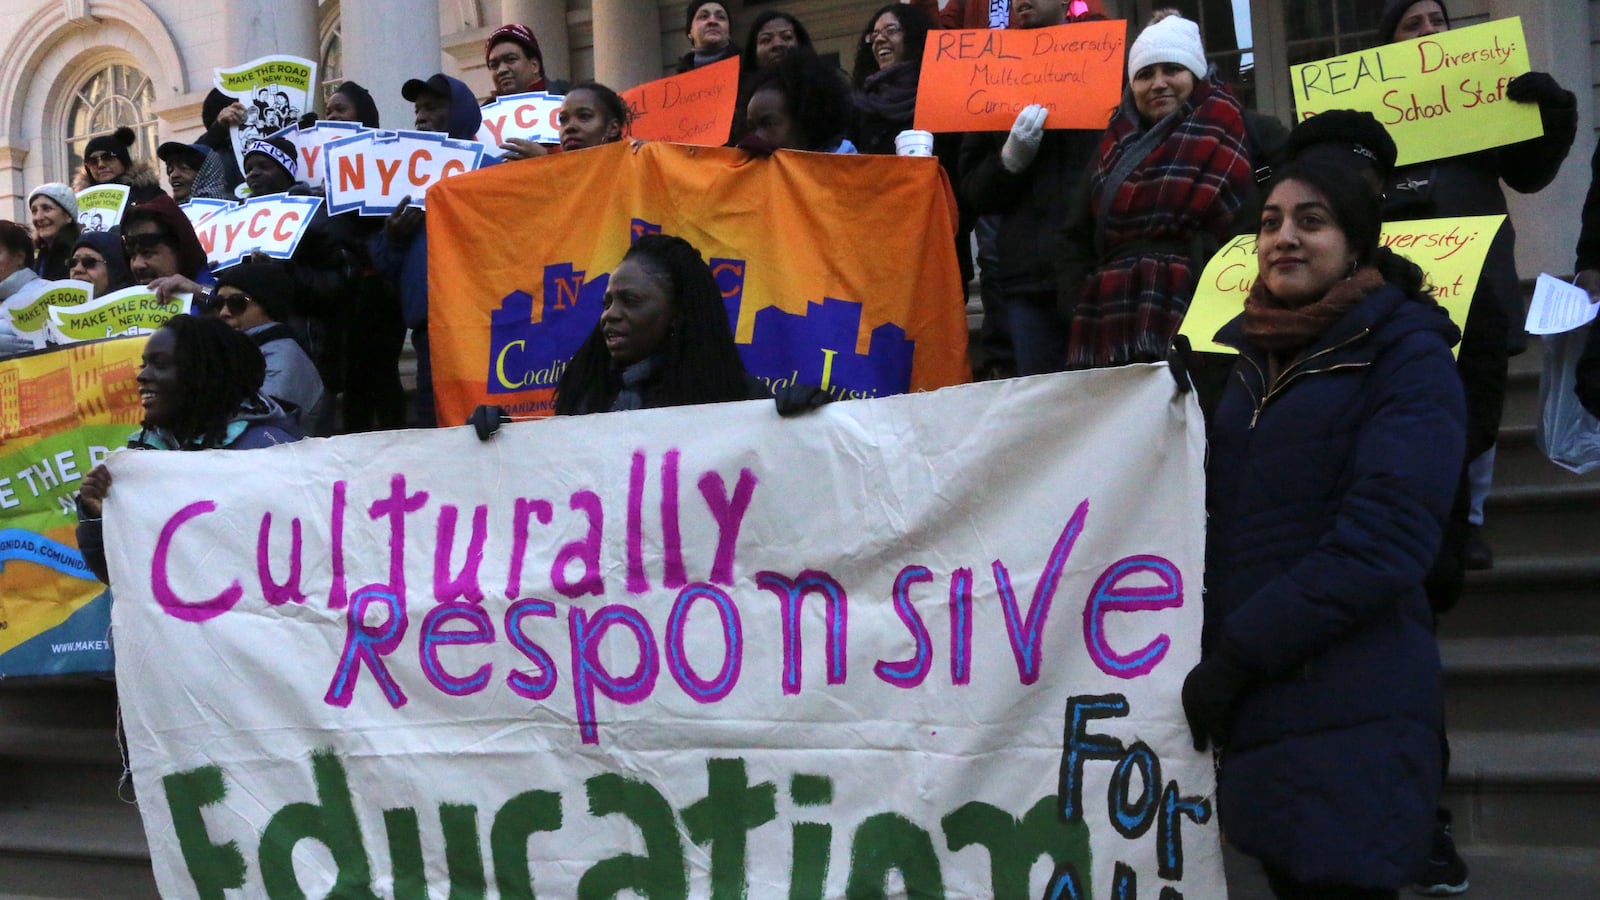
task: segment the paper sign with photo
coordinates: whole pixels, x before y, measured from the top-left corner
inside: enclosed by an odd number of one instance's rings
[[[251,140],[267,137],[286,127],[298,124],[301,115],[313,106],[312,90],[317,83],[317,64],[309,60],[289,55],[272,55],[259,58],[233,68],[215,70],[214,85],[220,92],[236,99],[245,108],[244,122],[231,129],[234,154],[242,170],[244,149]]]
[[[118,226],[127,204],[130,187],[118,184],[105,184],[91,187],[77,193],[76,198],[79,211],[77,221],[84,232],[100,232],[109,231]]]

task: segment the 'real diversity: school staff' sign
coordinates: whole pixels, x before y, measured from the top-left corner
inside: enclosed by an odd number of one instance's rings
[[[110,595],[83,561],[76,547],[74,497],[84,474],[124,444],[143,416],[135,379],[145,338],[138,337],[88,343],[0,361],[0,678],[111,671]]]
[[[1423,270],[1427,286],[1458,328],[1465,328],[1466,316],[1491,243],[1506,217],[1497,215],[1388,222],[1382,226],[1379,243],[1410,259]],[[1245,299],[1259,276],[1256,235],[1241,235],[1224,244],[1211,258],[1203,272],[1180,330],[1198,351],[1232,353],[1236,350],[1213,342],[1218,329],[1242,312]]]
[[[1538,105],[1512,102],[1505,95],[1505,87],[1515,76],[1528,72],[1530,67],[1520,18],[1513,17],[1290,67],[1296,112],[1301,119],[1332,109],[1356,109],[1370,112],[1385,126],[1398,147],[1397,165],[1450,157],[1539,137],[1543,132]]]
[[[716,146],[726,143],[731,132],[739,93],[740,59],[732,58],[634,87],[620,94],[630,109],[630,133],[631,138]]]
[[[467,428],[354,436],[248,452],[115,454],[106,517],[118,651],[117,687],[156,878],[163,896],[654,896],[1155,897],[1224,895],[1210,756],[1193,751],[1178,695],[1198,653],[1203,526],[1202,423],[1192,396],[1176,394],[1165,366],[1132,366],[837,404],[792,420],[760,401],[511,424],[485,444]]]

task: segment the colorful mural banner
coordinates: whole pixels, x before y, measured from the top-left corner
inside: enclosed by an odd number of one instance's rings
[[[1388,222],[1382,226],[1380,241],[1422,268],[1429,288],[1456,325],[1464,329],[1467,311],[1476,288],[1490,246],[1506,215],[1481,216]],[[1235,349],[1218,344],[1212,339],[1221,327],[1242,312],[1243,304],[1258,276],[1255,235],[1241,235],[1224,244],[1209,260],[1179,332],[1189,338],[1195,351],[1234,353]]]
[[[459,424],[479,403],[499,404],[520,415],[550,414],[555,384],[571,356],[596,324],[609,274],[638,233],[661,231],[683,237],[701,251],[719,282],[746,368],[771,386],[797,382],[825,387],[838,397],[866,397],[942,387],[969,380],[964,294],[954,253],[954,212],[944,174],[934,159],[779,152],[763,160],[737,150],[651,142],[638,146],[613,144],[454,177],[431,191],[428,218],[430,306],[429,336],[439,421]],[[523,221],[532,205],[560,228],[508,229],[505,223]]]
[[[683,73],[656,80],[625,91],[620,94],[630,109],[629,135],[634,138],[713,146],[727,143],[732,130],[739,90],[740,62],[739,58],[730,58]]]
[[[761,401],[520,422],[481,443],[469,428],[360,435],[245,452],[114,454],[106,519],[121,710],[157,882],[163,896],[488,896],[805,896],[1038,897],[1224,896],[1211,755],[1195,752],[1180,706],[1181,682],[1199,656],[1203,546],[1203,427],[1193,395],[1178,395],[1163,364],[987,383],[832,406],[789,420]]]
[[[330,216],[356,210],[361,215],[388,215],[408,196],[410,207],[425,208],[427,195],[433,187],[450,177],[474,170],[482,163],[486,147],[478,142],[453,139],[442,133],[407,131],[366,131],[325,143],[326,188]]]
[[[496,158],[504,156],[499,146],[509,138],[521,138],[544,144],[560,144],[560,126],[557,120],[563,101],[563,96],[540,92],[530,92],[500,97],[480,109],[484,120],[476,136],[477,141],[484,145],[486,155]]]
[[[90,187],[76,193],[79,212],[76,220],[84,232],[103,232],[110,231],[119,225],[131,191],[127,185],[107,184]]]
[[[360,132],[364,130],[361,123],[324,120],[317,120],[312,127],[302,129],[297,124],[281,130],[270,136],[288,139],[297,148],[297,162],[296,179],[314,188],[321,188],[325,181],[326,169],[322,149],[328,142]]]
[[[92,298],[93,286],[90,282],[72,280],[42,281],[31,282],[5,301],[0,311],[18,333],[33,340],[35,349],[43,349],[50,334],[50,311],[52,307],[68,308],[82,306]]]
[[[1370,112],[1385,126],[1398,148],[1398,165],[1451,157],[1539,137],[1544,132],[1537,104],[1512,102],[1504,96],[1509,80],[1530,70],[1527,47],[1519,17],[1512,17],[1290,67],[1296,113],[1303,119],[1331,109],[1356,109]]]
[[[190,309],[192,301],[191,294],[173,294],[164,300],[143,285],[135,285],[76,306],[49,306],[49,339],[58,344],[69,344],[121,336],[148,335],[174,316]]]
[[[1127,23],[1117,19],[1030,29],[937,30],[929,33],[923,56],[914,120],[915,128],[933,132],[1002,131],[1010,130],[1018,114],[1030,104],[1043,104],[1049,111],[1045,125],[1051,129],[1104,129],[1121,96],[1126,49]]]
[[[214,269],[219,270],[240,263],[257,251],[275,259],[291,259],[309,225],[324,202],[323,198],[279,193],[250,198],[243,203],[218,208],[195,224],[196,234]]]
[[[314,107],[313,87],[317,84],[317,64],[311,60],[287,55],[270,55],[255,59],[234,68],[215,70],[213,85],[221,92],[239,101],[245,109],[245,122],[230,130],[236,159],[242,170],[244,148],[253,140],[267,137],[285,128],[297,125],[302,114]]]
[[[143,417],[135,381],[144,337],[87,343],[0,361],[0,678],[111,671],[110,595],[89,570],[76,549],[74,497],[84,474],[125,443]]]

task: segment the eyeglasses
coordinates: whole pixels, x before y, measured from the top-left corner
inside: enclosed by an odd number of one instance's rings
[[[135,235],[124,235],[123,240],[124,254],[131,260],[136,256],[153,254],[162,246],[173,244],[166,236],[158,233],[147,233]]]
[[[104,263],[104,260],[97,258],[81,256],[75,256],[68,259],[69,268],[76,268],[93,269],[98,267]]]
[[[96,152],[86,157],[86,162],[90,165],[102,165],[117,161],[117,157],[113,154],[108,152]]]
[[[877,29],[867,33],[862,40],[864,44],[870,46],[880,36],[886,40],[890,40],[904,33],[904,28],[897,24],[891,24],[881,29]]]
[[[213,294],[211,298],[211,308],[215,311],[219,312],[226,308],[229,313],[235,315],[241,314],[249,303],[254,302],[254,298],[244,293],[234,293],[227,295]]]

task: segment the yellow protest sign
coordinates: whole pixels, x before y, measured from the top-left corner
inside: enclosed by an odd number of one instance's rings
[[[1418,265],[1423,270],[1428,286],[1458,327],[1464,327],[1467,310],[1476,287],[1490,244],[1505,218],[1502,215],[1417,220],[1385,223],[1379,241]],[[1228,242],[1210,259],[1201,277],[1179,333],[1188,337],[1195,351],[1233,353],[1235,349],[1215,343],[1213,337],[1222,326],[1239,314],[1258,273],[1255,235],[1241,235]]]
[[[169,319],[189,308],[191,297],[186,294],[175,294],[164,301],[144,286],[140,285],[112,293],[88,303],[68,308],[50,307],[50,333],[57,343],[65,344],[116,336],[147,334],[154,331]]]
[[[1398,147],[1398,165],[1450,157],[1539,137],[1543,132],[1537,105],[1510,101],[1504,96],[1507,82],[1530,69],[1520,18],[1514,17],[1290,67],[1296,112],[1301,119],[1336,108],[1370,111],[1387,129]]]

